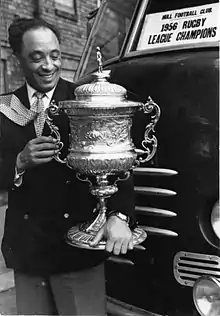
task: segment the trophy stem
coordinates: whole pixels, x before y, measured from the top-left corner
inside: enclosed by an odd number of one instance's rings
[[[106,222],[106,213],[107,209],[105,203],[105,199],[103,198],[99,198],[98,207],[99,205],[99,211],[98,215],[92,223],[86,228],[86,232],[95,235]]]
[[[73,227],[68,231],[67,236],[67,243],[74,246],[81,248],[92,249],[98,249],[102,250],[105,249],[105,245],[106,243],[104,239],[100,241],[97,246],[91,247],[90,243],[104,224],[106,223],[106,214],[107,210],[106,203],[106,198],[108,198],[118,191],[117,184],[109,184],[107,177],[109,176],[106,174],[96,175],[96,181],[97,185],[93,185],[90,180],[86,179],[81,179],[79,175],[76,177],[81,180],[89,182],[91,186],[90,187],[90,193],[95,196],[96,196],[98,200],[96,209],[98,213],[97,217],[93,220],[81,224]]]

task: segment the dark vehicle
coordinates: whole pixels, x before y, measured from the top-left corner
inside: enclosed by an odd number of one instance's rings
[[[104,68],[112,70],[110,81],[121,85],[127,89],[128,99],[146,102],[149,96],[160,106],[161,116],[156,126],[155,131],[158,142],[157,153],[149,163],[136,169],[135,174],[136,198],[136,214],[139,224],[148,232],[148,237],[143,244],[143,249],[135,250],[120,258],[111,258],[106,265],[107,275],[108,305],[110,315],[149,315],[190,316],[194,315],[213,316],[220,316],[220,214],[218,201],[219,197],[219,156],[218,152],[219,142],[219,43],[220,35],[219,22],[220,10],[218,1],[196,0],[140,0],[110,0],[103,2],[96,16],[75,78],[80,85],[91,80],[90,73],[97,69],[96,46],[100,47],[103,56]],[[132,132],[136,147],[140,149],[143,133],[147,123],[144,114],[138,113],[134,118]]]

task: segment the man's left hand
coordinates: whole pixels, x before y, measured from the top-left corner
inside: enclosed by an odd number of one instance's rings
[[[128,250],[132,250],[133,248],[133,242],[131,230],[126,222],[114,215],[113,215],[109,217],[107,221],[99,231],[92,242],[89,244],[92,246],[96,246],[101,239],[106,239],[106,245],[105,250],[111,253],[112,251],[114,255],[125,254],[126,254]]]

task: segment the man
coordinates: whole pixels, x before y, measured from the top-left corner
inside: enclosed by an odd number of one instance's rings
[[[48,108],[51,101],[58,102],[64,100],[73,99],[75,85],[60,78],[61,66],[60,38],[56,28],[41,20],[19,18],[9,26],[9,42],[22,68],[26,81],[25,85],[12,93],[0,97],[0,189],[8,190],[8,209],[6,213],[5,228],[2,245],[2,249],[7,267],[14,269],[15,276],[16,298],[18,314],[40,314],[49,315],[53,314],[68,315],[105,315],[105,284],[103,262],[107,253],[122,254],[133,248],[131,232],[127,223],[119,213],[132,217],[134,192],[132,179],[119,183],[119,192],[109,199],[109,208],[114,211],[103,228],[98,233],[94,240],[93,246],[102,238],[106,238],[106,251],[98,251],[79,249],[65,243],[65,233],[75,224],[92,218],[92,211],[96,205],[96,200],[89,192],[87,183],[81,182],[77,179],[74,171],[70,170],[67,166],[56,161],[54,157],[59,151],[57,141],[50,134],[50,130],[45,120],[44,111],[36,110],[36,106]],[[67,115],[61,111],[60,115],[54,116],[54,123],[58,126],[64,146],[61,152],[61,157],[65,157],[68,152],[69,140],[69,128]]]

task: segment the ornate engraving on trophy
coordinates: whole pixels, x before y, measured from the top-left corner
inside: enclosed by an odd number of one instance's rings
[[[103,119],[104,120],[99,120],[93,121],[88,124],[88,129],[85,133],[85,139],[93,142],[97,144],[95,145],[113,146],[118,144],[122,144],[126,142],[128,138],[128,133],[129,127],[126,120],[118,118],[119,119],[114,119],[111,121]]]
[[[97,151],[97,146],[102,146],[103,151],[110,150],[118,151],[118,149],[112,146],[120,146],[121,150],[125,150],[122,146],[132,146],[132,141],[130,137],[131,119],[127,118],[114,118],[110,121],[107,119],[98,119],[94,117],[86,120],[86,123],[82,130],[82,125],[80,121],[76,119],[70,123],[71,133],[72,137],[71,148],[79,149],[85,152],[94,150]]]

